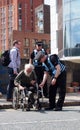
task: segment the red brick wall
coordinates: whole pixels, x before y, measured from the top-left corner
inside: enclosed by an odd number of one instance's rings
[[[24,48],[25,49],[24,43],[24,39],[27,38],[28,38],[30,43],[29,47],[26,47],[30,50],[30,54],[34,48],[33,45],[32,40],[34,39],[38,39],[36,40],[40,41],[44,39],[46,40],[46,44],[49,44],[50,39],[50,35],[48,34],[42,34],[36,33],[30,32],[32,33],[27,33],[23,32],[13,31],[13,40],[20,40],[22,42],[21,51],[21,57],[24,58],[23,53]],[[27,56],[26,58],[28,58]]]

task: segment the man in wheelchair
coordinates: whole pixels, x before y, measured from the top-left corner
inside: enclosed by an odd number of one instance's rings
[[[37,78],[34,70],[34,66],[31,64],[25,64],[24,68],[25,69],[21,71],[17,76],[14,81],[15,86],[17,86],[20,91],[23,90],[24,90],[25,94],[28,98],[28,102],[26,110],[29,111],[32,103],[33,105],[35,100],[35,98],[34,100],[33,93],[37,92],[36,88],[36,84]]]

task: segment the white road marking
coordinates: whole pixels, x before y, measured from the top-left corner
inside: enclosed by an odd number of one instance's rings
[[[14,122],[4,123],[0,123],[0,125],[14,125],[17,124],[15,125],[20,124],[32,124],[36,123],[34,124],[39,123],[39,124],[42,123],[50,123],[61,122],[65,122],[69,121],[67,122],[79,121],[79,119],[68,119],[64,120],[48,120],[44,121],[46,120],[42,121],[32,121],[20,122]]]

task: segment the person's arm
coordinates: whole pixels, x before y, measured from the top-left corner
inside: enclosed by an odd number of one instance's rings
[[[24,88],[25,87],[21,86],[20,82],[21,84],[22,74],[23,76],[23,71],[21,71],[17,76],[14,81],[15,87],[16,85],[19,89],[20,90],[24,90]]]
[[[51,84],[54,85],[55,85],[57,79],[60,74],[61,69],[60,71],[60,65],[59,64],[55,66],[56,71],[54,72],[56,72],[52,80]]]
[[[30,57],[29,62],[31,65],[33,62],[33,61]]]
[[[15,86],[19,86],[21,82],[23,71],[19,72],[19,73],[14,80],[14,82]]]
[[[34,54],[34,52],[32,52],[30,56],[29,63],[33,64]]]
[[[60,74],[61,68],[60,70],[60,65],[59,64],[55,66],[56,69],[56,73],[54,77],[57,78],[58,78],[58,77]]]
[[[37,79],[37,77],[35,71],[34,70],[32,71],[33,75],[33,80],[31,80],[31,84],[34,85],[36,83]]]
[[[48,72],[46,70],[44,73],[42,82],[39,84],[39,87],[44,87],[45,82],[46,83],[48,75]]]
[[[55,85],[57,79],[60,74],[61,69],[59,64],[58,61],[59,59],[57,55],[55,54],[54,54],[50,56],[50,60],[52,64],[54,67],[53,71],[52,72],[52,80],[51,84],[54,85]]]
[[[17,69],[17,63],[16,65],[17,61],[16,63],[17,59],[17,50],[15,49],[13,50],[11,50],[10,55],[11,60],[12,64],[12,67],[15,75],[16,74],[17,75],[18,74]]]

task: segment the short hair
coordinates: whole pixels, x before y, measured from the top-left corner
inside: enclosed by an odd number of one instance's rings
[[[29,63],[30,64],[25,64],[24,69],[26,70],[30,68],[31,68],[33,71],[34,67],[33,65]]]
[[[19,41],[18,40],[14,40],[13,42],[13,46],[16,46],[14,45],[19,43]]]

